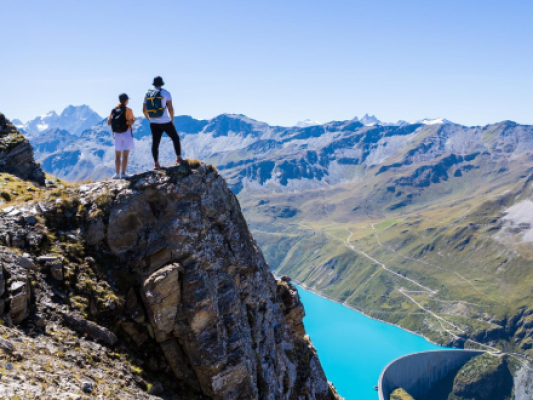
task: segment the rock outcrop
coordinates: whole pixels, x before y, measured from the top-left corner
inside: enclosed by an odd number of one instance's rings
[[[510,400],[513,389],[513,377],[509,369],[506,356],[495,356],[488,354],[484,354],[474,358],[467,363],[460,369],[455,378],[453,384],[453,389],[448,399],[451,400],[464,400],[468,399],[485,400]]]
[[[305,335],[302,320],[304,313],[296,291],[289,292],[287,280],[277,285],[247,227],[236,198],[215,170],[202,165],[197,169],[182,167],[138,175],[127,182],[83,185],[80,200],[90,218],[81,227],[95,247],[111,253],[129,266],[136,279],[138,298],[142,298],[149,323],[149,333],[161,347],[177,379],[186,379],[207,396],[214,399],[293,398],[325,399],[333,397],[313,347]],[[108,199],[103,206],[98,206],[98,199]]]
[[[0,172],[6,172],[23,179],[32,181],[37,183],[43,185],[45,180],[45,175],[38,164],[35,161],[32,147],[29,142],[5,117],[1,112],[0,115]]]
[[[214,168],[196,163],[187,163],[181,166],[137,175],[128,180],[86,184],[81,186],[59,184],[40,195],[42,199],[12,206],[0,213],[0,306],[13,324],[21,324],[39,332],[46,330],[46,320],[53,321],[73,337],[77,335],[100,344],[101,348],[122,347],[133,364],[143,365],[147,371],[133,380],[152,394],[171,394],[177,399],[305,399],[332,400],[338,398],[334,388],[328,383],[315,350],[303,326],[304,311],[297,292],[288,277],[276,282],[249,231],[236,198]],[[35,166],[32,172],[12,170],[35,180],[40,176]],[[155,382],[150,371],[162,382]],[[94,391],[103,390],[96,385]]]
[[[520,349],[525,350],[533,349],[533,309],[523,309],[516,315],[510,319],[509,324],[509,329],[512,334],[514,334],[514,339],[517,344],[519,344]]]

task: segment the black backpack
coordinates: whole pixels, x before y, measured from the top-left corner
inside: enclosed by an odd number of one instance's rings
[[[127,123],[126,114],[127,107],[118,107],[113,109],[111,113],[111,126],[114,133],[124,133],[128,131],[129,127]]]

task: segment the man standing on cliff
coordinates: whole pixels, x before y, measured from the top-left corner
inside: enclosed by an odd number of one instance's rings
[[[153,81],[154,89],[148,90],[144,98],[143,111],[145,117],[149,120],[152,136],[152,153],[154,160],[154,166],[156,169],[161,167],[159,163],[159,147],[163,133],[166,133],[172,140],[177,159],[176,160],[177,165],[180,165],[182,161],[181,152],[180,140],[173,121],[174,113],[171,94],[166,90],[161,87],[165,84],[161,76],[156,76]]]

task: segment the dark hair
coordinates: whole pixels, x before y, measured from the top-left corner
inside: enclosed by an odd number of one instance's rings
[[[153,81],[153,86],[160,87],[164,85],[165,84],[162,77],[160,76],[156,76]]]
[[[119,105],[117,106],[125,106],[126,101],[130,99],[129,98],[127,94],[123,93],[119,95]]]

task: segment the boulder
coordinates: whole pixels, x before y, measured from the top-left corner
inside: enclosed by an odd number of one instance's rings
[[[5,352],[10,354],[13,353],[14,349],[14,345],[8,340],[1,337],[0,338],[0,349],[1,349]]]
[[[142,288],[142,293],[145,305],[148,311],[149,320],[154,330],[156,340],[163,341],[169,337],[173,329],[175,322],[181,295],[180,284],[179,280],[180,268],[179,264],[171,264],[155,272],[146,279]]]
[[[93,384],[92,382],[83,382],[82,384],[82,388],[83,392],[88,394],[92,393],[94,389]]]
[[[63,268],[63,264],[62,260],[59,259],[53,262],[47,263],[50,269],[53,278],[61,282],[64,278]]]
[[[14,324],[19,324],[29,316],[29,312],[31,292],[29,280],[25,276],[23,279],[14,281],[11,284],[9,288],[10,297],[8,298],[9,304],[9,313]]]
[[[92,338],[103,342],[110,345],[114,345],[118,340],[115,334],[104,327],[100,326],[95,323],[91,321],[86,320],[80,316],[73,313],[67,312],[60,312],[64,322],[73,329],[83,334],[86,334]]]
[[[20,266],[29,270],[36,270],[38,269],[35,265],[32,260],[25,256],[20,256],[17,261]]]
[[[105,237],[105,225],[102,219],[100,218],[95,221],[90,223],[88,226],[86,234],[86,240],[88,244],[93,246],[99,244]]]

